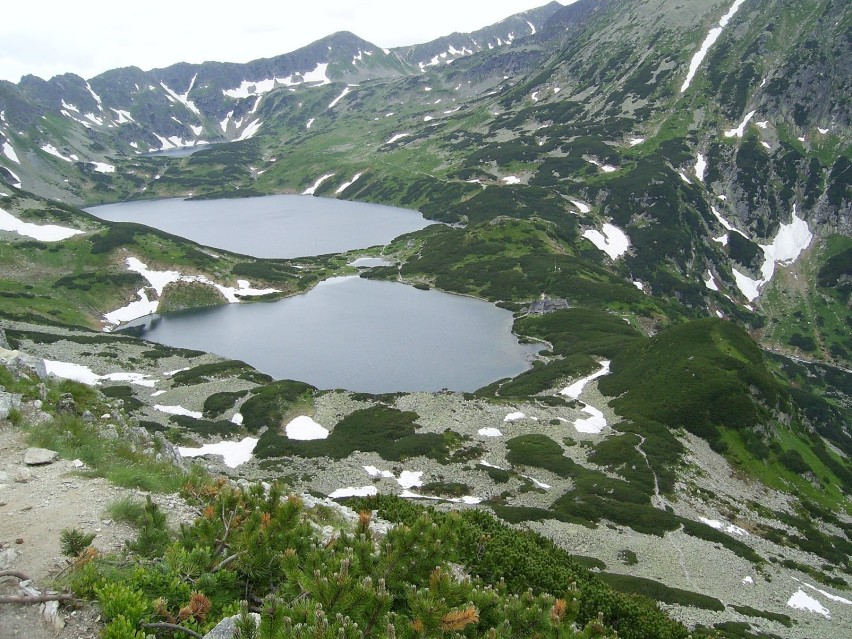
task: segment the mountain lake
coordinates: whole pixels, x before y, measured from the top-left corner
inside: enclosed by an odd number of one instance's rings
[[[359,392],[382,393],[402,391],[472,391],[498,379],[517,375],[530,367],[530,362],[541,346],[520,344],[512,333],[512,314],[487,302],[431,290],[425,291],[399,283],[368,280],[355,276],[328,279],[304,294],[269,303],[233,304],[208,309],[150,316],[129,323],[123,330],[166,345],[201,350],[244,361],[276,378],[296,379],[324,389],[340,388]]]
[[[246,362],[273,377],[305,381],[323,389],[339,388],[359,392],[381,393],[407,391],[473,391],[496,380],[516,375],[528,369],[541,345],[520,344],[512,332],[513,314],[486,301],[391,282],[367,280],[355,276],[328,279],[304,294],[273,302],[240,304],[147,317],[130,322],[123,329],[150,340],[172,346],[207,351]],[[91,208],[87,211],[102,219],[142,223],[211,246],[256,256],[285,258],[326,253],[384,244],[399,235],[430,225],[417,211],[308,196],[272,196],[259,198],[187,201],[178,199],[124,203]]]
[[[262,258],[291,258],[336,253],[387,243],[400,235],[421,229],[433,223],[414,210],[374,204],[300,195],[275,195],[247,198],[196,200],[170,199],[125,202],[88,208],[87,212],[103,220],[139,223],[183,237],[204,245]]]

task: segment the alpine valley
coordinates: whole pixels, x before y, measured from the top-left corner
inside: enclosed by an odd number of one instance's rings
[[[485,570],[486,545],[506,530],[549,548],[548,571],[574,566],[583,622],[598,619],[621,637],[852,637],[852,192],[852,5],[843,0],[580,0],[564,7],[556,1],[479,30],[409,47],[382,49],[348,32],[335,33],[298,51],[247,63],[181,63],[162,69],[117,68],[87,80],[72,74],[0,83],[0,315],[7,365],[26,357],[36,371],[88,384],[62,383],[74,397],[93,392],[162,446],[200,457],[206,471],[248,481],[280,481],[287,491],[347,499],[392,521],[412,522],[423,507],[490,519],[478,554],[453,559],[468,573],[513,589],[530,551],[514,556],[512,570]],[[377,395],[274,379],[241,361],[157,344],[115,329],[132,317],[234,303],[265,303],[308,291],[324,280],[350,274],[483,299],[514,313],[513,331],[522,342],[543,344],[529,370],[471,392],[400,392]],[[103,221],[81,208],[147,198],[233,199],[303,193],[415,209],[435,223],[380,246],[304,258],[262,258],[211,248],[141,224]],[[28,395],[21,378],[0,368],[5,390]],[[383,265],[358,269],[353,260],[381,255]],[[561,595],[541,581],[518,587]],[[637,593],[655,600],[618,594],[618,607],[600,592]],[[110,414],[94,426],[116,432]],[[412,636],[456,636],[446,629]],[[458,636],[479,636],[462,623]]]

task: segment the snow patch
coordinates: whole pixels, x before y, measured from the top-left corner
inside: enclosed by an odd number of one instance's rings
[[[708,279],[704,281],[705,286],[709,289],[715,291],[719,291],[719,288],[715,281],[715,279],[711,271],[707,270],[707,277]]]
[[[604,223],[602,231],[594,230],[586,230],[582,236],[588,239],[599,249],[605,252],[613,259],[617,259],[626,253],[629,247],[629,239],[625,233],[617,227],[609,223]]]
[[[756,112],[753,110],[747,114],[743,120],[738,127],[728,130],[724,132],[724,136],[729,138],[732,137],[743,138],[745,128],[750,120],[752,119]]]
[[[4,141],[2,148],[4,153],[8,159],[18,164],[20,164],[18,157],[14,149],[8,141]]]
[[[791,596],[787,603],[787,606],[798,610],[813,612],[821,615],[830,620],[831,616],[830,611],[826,608],[817,600],[807,594],[801,588]]]
[[[203,414],[199,411],[193,411],[185,408],[179,405],[163,405],[155,404],[153,407],[154,409],[167,414],[191,417],[197,419],[201,419]]]
[[[213,444],[207,444],[199,448],[181,447],[178,448],[179,453],[184,457],[194,457],[208,455],[219,455],[223,457],[223,463],[230,468],[234,468],[248,461],[252,458],[252,454],[258,442],[258,438],[247,437],[240,441],[234,442],[227,442],[225,441]]]
[[[50,242],[65,240],[73,236],[84,233],[82,231],[57,225],[39,225],[22,221],[4,210],[0,208],[0,231],[11,231],[23,236],[30,237],[36,240]]]
[[[92,165],[95,171],[102,173],[114,173],[116,167],[107,163],[99,162],[89,162],[88,164]]]
[[[608,425],[602,412],[590,405],[587,405],[581,410],[590,415],[590,417],[577,419],[574,423],[574,426],[578,432],[592,434],[599,434]]]
[[[246,127],[235,141],[242,141],[248,139],[252,137],[257,133],[259,129],[263,122],[257,119],[246,126]]]
[[[502,437],[503,435],[499,429],[495,428],[482,428],[478,430],[478,435],[484,437]]]
[[[508,185],[513,185],[520,184],[521,182],[520,178],[516,176],[506,176],[502,178],[503,183],[504,182]]]
[[[574,399],[578,399],[582,393],[586,385],[592,381],[610,373],[610,367],[611,361],[607,360],[602,360],[600,369],[594,373],[577,381],[560,391],[560,394]]]
[[[329,435],[329,431],[316,422],[311,417],[305,416],[299,416],[289,422],[285,428],[285,433],[289,439],[303,441],[308,441],[326,439]]]
[[[813,586],[794,577],[793,579],[808,588],[823,595],[832,601],[848,605],[852,605],[852,601],[843,597],[835,595],[823,590]]]
[[[350,497],[363,497],[374,496],[378,494],[378,489],[374,486],[365,486],[361,487],[349,487],[338,489],[329,494],[330,498],[334,499]]]
[[[47,374],[63,379],[67,379],[91,386],[97,385],[100,380],[100,376],[95,373],[89,368],[80,364],[44,359],[45,367]]]
[[[346,182],[339,186],[335,192],[336,195],[342,193],[359,179],[362,175],[362,173],[357,173],[350,181]]]
[[[777,264],[792,264],[810,244],[813,238],[806,221],[798,217],[794,204],[791,224],[782,224],[771,245],[759,245],[764,252],[764,262],[761,269],[762,278],[758,280],[749,278],[735,269],[733,271],[738,286],[743,294],[750,302],[758,297],[760,288],[772,279]]]
[[[347,86],[328,106],[329,109],[333,108],[340,100],[351,92],[351,88]]]
[[[396,134],[391,137],[390,139],[385,142],[385,144],[391,144],[403,138],[407,137],[411,135],[410,133],[399,133],[401,134]]]
[[[707,54],[711,46],[717,41],[723,30],[728,24],[740,7],[744,0],[735,0],[728,12],[719,20],[718,25],[711,29],[706,37],[699,50],[693,57],[691,61],[687,76],[681,88],[681,93],[685,92],[689,87],[697,71]]]
[[[698,153],[694,170],[695,174],[699,181],[704,181],[707,165],[706,158],[701,154]]]
[[[589,213],[591,210],[590,206],[583,202],[578,200],[573,199],[569,199],[570,202],[579,209],[580,212],[584,214]]]
[[[116,124],[122,124],[130,122],[135,122],[131,115],[128,111],[112,108],[110,109],[115,112],[119,119],[115,120]]]
[[[63,160],[67,162],[73,162],[73,159],[71,157],[67,157],[61,154],[61,152],[53,146],[49,144],[44,144],[46,145],[40,146],[41,150],[47,152],[47,153]]]
[[[165,83],[161,82],[160,85],[167,93],[170,96],[185,106],[189,110],[197,115],[201,115],[201,113],[197,106],[187,98],[192,89],[197,79],[197,72],[193,77],[187,90],[184,94],[178,94],[167,86]]]
[[[315,181],[310,187],[303,191],[302,195],[308,195],[313,196],[318,188],[328,179],[334,176],[334,173],[330,173],[322,176]]]
[[[617,167],[608,164],[604,164],[599,161],[595,159],[589,159],[588,161],[594,165],[600,168],[603,172],[608,173],[615,172],[617,169]]]
[[[631,147],[636,146],[644,142],[646,138],[633,138],[629,140],[629,144]]]
[[[742,528],[732,524],[727,524],[721,521],[710,519],[703,517],[699,517],[699,520],[703,523],[717,530],[735,534],[742,536],[748,536],[748,532]]]
[[[513,412],[505,416],[504,422],[512,422],[520,420],[526,418],[526,415],[522,412]]]

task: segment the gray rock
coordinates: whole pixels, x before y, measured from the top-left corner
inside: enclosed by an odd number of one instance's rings
[[[40,604],[40,611],[43,618],[56,632],[60,631],[65,628],[65,623],[59,614],[59,601],[50,601]]]
[[[8,418],[9,412],[13,409],[19,408],[21,404],[21,395],[0,391],[0,419],[4,419]]]
[[[49,464],[55,461],[59,457],[58,452],[41,448],[28,448],[24,454],[24,464],[29,466]]]
[[[57,411],[70,414],[76,413],[76,403],[72,394],[70,393],[65,393],[59,399],[56,406]]]
[[[239,619],[239,615],[237,615],[223,619],[208,634],[204,635],[203,639],[233,639],[236,624]],[[260,615],[256,613],[249,613],[254,621],[256,626],[260,624]]]
[[[5,331],[3,328],[0,328],[0,348],[3,348],[8,350],[10,347],[9,343],[8,343]]]
[[[0,347],[0,363],[5,364],[16,378],[25,377],[44,379],[47,377],[47,373],[44,360],[15,350],[9,350],[4,347]]]
[[[15,560],[20,554],[14,547],[10,547],[0,551],[0,570],[4,570],[10,567]]]
[[[27,467],[23,466],[16,469],[13,474],[13,478],[16,483],[26,483],[32,479],[32,473]]]

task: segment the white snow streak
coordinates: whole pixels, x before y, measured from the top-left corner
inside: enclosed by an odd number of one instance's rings
[[[67,157],[63,155],[53,146],[49,144],[46,144],[40,147],[40,149],[50,154],[67,162],[73,162],[73,159],[71,157]]]
[[[725,131],[724,134],[725,137],[735,137],[741,138],[743,137],[745,128],[756,112],[753,110],[747,114],[743,120],[738,127]]]
[[[329,110],[330,109],[337,105],[340,100],[351,92],[351,88],[347,86],[342,92],[342,93],[335,98],[328,106]]]
[[[591,211],[590,206],[585,203],[581,201],[573,199],[569,199],[570,202],[579,209],[581,213],[585,214]]]
[[[23,221],[0,208],[0,231],[11,231],[23,236],[30,237],[37,240],[51,242],[64,240],[84,232],[79,230],[55,225],[39,225]]]
[[[718,285],[716,284],[715,279],[711,271],[707,270],[707,275],[708,279],[704,283],[707,288],[714,291],[719,291]]]
[[[502,437],[503,435],[499,429],[495,428],[482,428],[478,430],[478,435],[484,437]]]
[[[3,142],[3,152],[7,158],[16,163],[21,164],[14,149],[8,141]]]
[[[234,468],[250,460],[254,449],[259,439],[249,437],[237,442],[227,442],[225,441],[214,444],[207,444],[199,448],[179,447],[178,450],[181,455],[185,457],[192,457],[210,455],[218,455],[223,457],[223,463],[230,468]]]
[[[385,144],[390,144],[395,142],[403,138],[407,137],[411,135],[410,133],[399,133],[401,134],[396,134],[391,137],[390,139],[385,142]]]
[[[695,174],[699,181],[704,181],[707,165],[706,158],[701,154],[698,153],[694,170]]]
[[[697,71],[707,54],[710,48],[717,40],[724,29],[733,17],[740,7],[744,0],[735,0],[729,11],[721,18],[717,26],[710,30],[699,50],[692,58],[687,76],[681,88],[681,93],[685,92],[689,87]]]
[[[197,419],[202,419],[202,413],[198,411],[193,411],[185,408],[179,405],[163,405],[155,404],[153,408],[161,412],[168,414],[191,417]]]
[[[831,619],[830,611],[826,608],[818,601],[804,592],[800,588],[795,594],[791,596],[787,603],[787,606],[798,610],[802,610],[816,613],[822,615],[827,619]]]
[[[577,381],[560,391],[560,394],[574,399],[578,399],[582,393],[586,385],[590,382],[598,378],[609,374],[611,361],[607,360],[600,361],[601,367],[598,371],[588,376]]]
[[[336,195],[342,193],[359,179],[362,175],[362,173],[357,173],[350,181],[346,182],[339,186],[335,192]]]
[[[245,128],[237,139],[237,141],[240,141],[248,139],[254,136],[257,132],[262,124],[261,121],[256,119],[249,124]]]
[[[313,196],[320,185],[328,179],[334,176],[334,173],[330,173],[322,176],[315,181],[310,187],[303,191],[302,195],[308,195]]]

